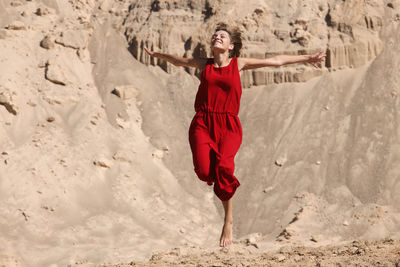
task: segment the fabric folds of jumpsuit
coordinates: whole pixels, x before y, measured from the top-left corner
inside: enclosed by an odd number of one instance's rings
[[[189,140],[193,158],[194,170],[200,180],[207,182],[208,185],[214,185],[214,191],[218,198],[225,201],[231,198],[240,184],[234,173],[235,166],[234,162],[234,158],[242,142],[242,128],[238,116],[242,91],[237,63],[237,58],[232,58],[230,64],[224,67],[217,68],[213,66],[213,59],[209,59],[202,72],[201,79],[194,105],[196,113],[193,118],[189,128]]]

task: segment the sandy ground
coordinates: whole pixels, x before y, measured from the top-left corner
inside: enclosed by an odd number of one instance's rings
[[[144,266],[230,266],[312,266],[393,266],[400,266],[400,240],[387,239],[379,241],[356,241],[338,246],[326,246],[314,248],[301,246],[299,247],[283,247],[276,252],[262,253],[256,250],[243,247],[233,244],[231,247],[222,249],[205,251],[201,249],[193,247],[189,249],[185,248],[176,248],[169,251],[155,254],[147,261],[143,262],[133,261],[129,263],[113,265],[101,265],[109,267]]]

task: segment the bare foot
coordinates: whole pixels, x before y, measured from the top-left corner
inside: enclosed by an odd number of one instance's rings
[[[224,247],[229,246],[232,242],[233,237],[232,230],[233,220],[228,220],[230,221],[225,221],[222,231],[220,239],[220,247]]]

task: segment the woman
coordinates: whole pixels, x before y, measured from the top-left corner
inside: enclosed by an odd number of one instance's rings
[[[145,51],[151,56],[165,60],[177,66],[195,67],[202,70],[201,79],[195,101],[195,109],[196,113],[193,118],[189,130],[189,140],[193,158],[194,169],[198,177],[209,185],[214,184],[214,192],[222,202],[225,213],[225,218],[220,239],[220,247],[226,247],[232,243],[232,227],[233,223],[232,206],[232,197],[240,183],[234,175],[234,158],[242,142],[242,128],[238,115],[242,90],[240,80],[239,71],[270,66],[280,66],[293,63],[306,62],[318,68],[317,64],[322,62],[325,55],[321,51],[313,55],[278,55],[267,59],[245,58],[239,58],[242,45],[240,32],[236,29],[232,29],[224,23],[219,23],[211,39],[211,47],[214,58],[185,58],[173,55],[151,51],[145,47]]]

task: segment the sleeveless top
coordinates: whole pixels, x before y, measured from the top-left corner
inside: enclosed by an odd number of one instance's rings
[[[214,58],[209,58],[201,74],[201,80],[196,97],[194,106],[196,112],[204,111],[203,112],[227,113],[235,115],[238,115],[242,90],[239,72],[237,64],[237,57],[233,57],[228,66],[218,67],[213,66]]]

